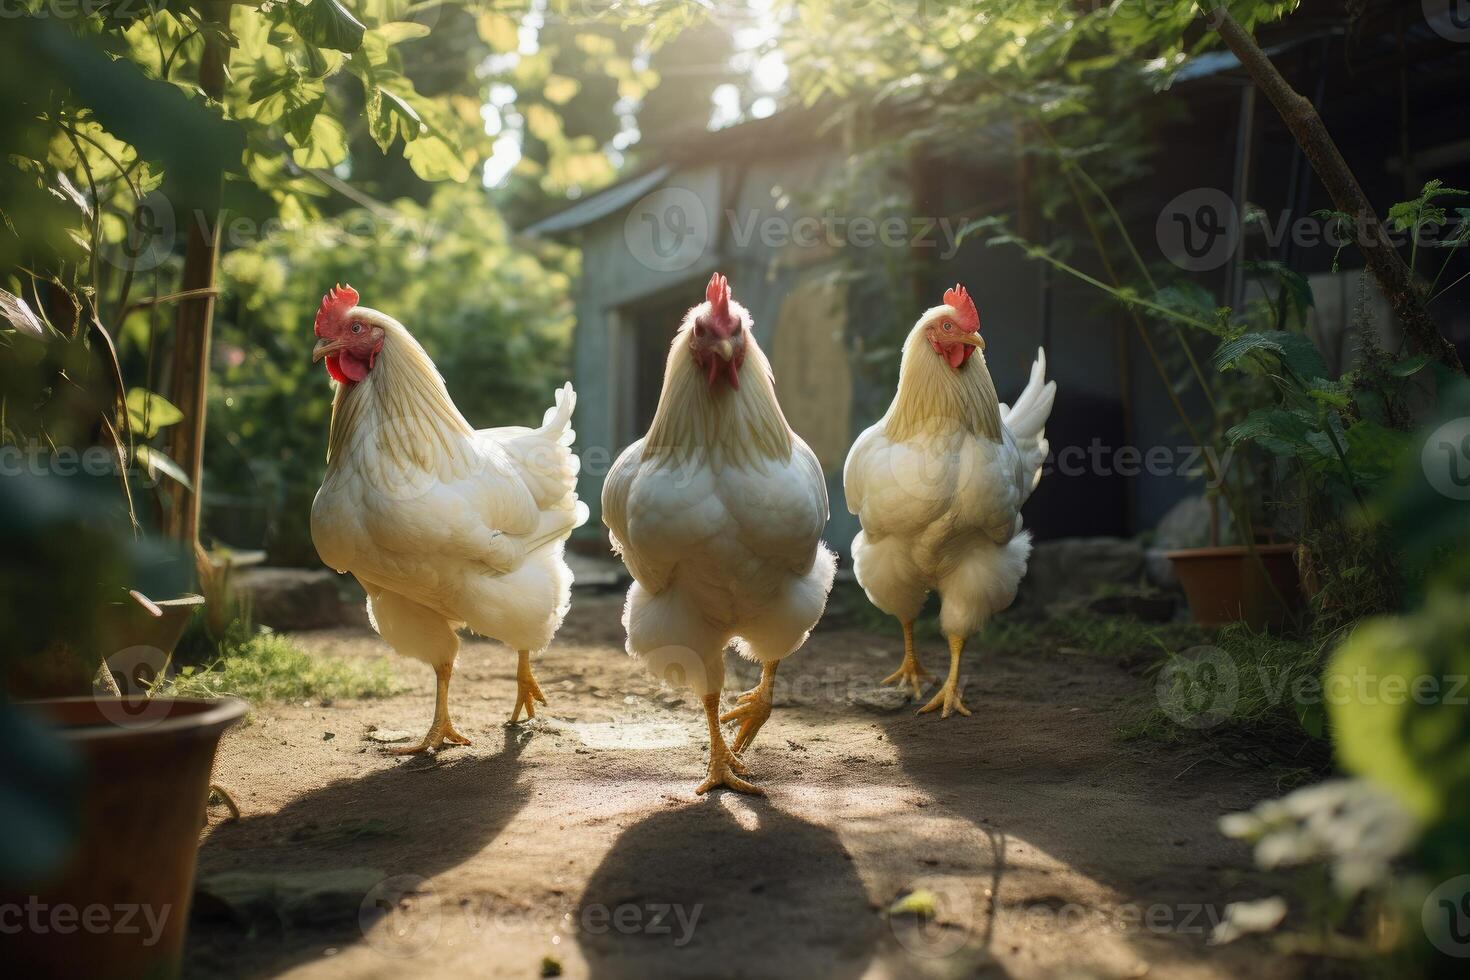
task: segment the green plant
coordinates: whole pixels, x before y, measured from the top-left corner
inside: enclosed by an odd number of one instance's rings
[[[307,654],[287,638],[263,629],[256,630],[239,621],[231,625],[219,643],[217,660],[203,667],[185,666],[166,681],[162,694],[180,697],[238,696],[255,703],[325,697],[342,698],[386,697],[398,691],[386,658],[360,659]]]
[[[1157,662],[1150,672],[1159,686],[1144,708],[1124,725],[1125,735],[1182,743],[1252,746],[1281,762],[1309,744],[1325,745],[1322,690],[1319,680],[1329,647],[1327,640],[1303,640],[1253,631],[1242,622],[1228,625],[1204,644],[1223,654],[1231,697],[1220,718],[1209,718],[1210,724],[1197,728],[1164,708],[1168,703],[1208,703],[1215,690],[1202,692],[1210,697],[1198,702],[1185,691],[1174,692],[1173,686],[1194,684],[1199,678],[1190,651],[1176,651]],[[1320,766],[1320,760],[1305,756],[1301,761]]]

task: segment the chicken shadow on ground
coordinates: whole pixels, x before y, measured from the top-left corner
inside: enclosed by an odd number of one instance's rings
[[[413,901],[414,882],[432,877],[480,854],[528,802],[532,789],[520,777],[520,756],[531,735],[506,727],[503,747],[493,755],[415,757],[360,778],[342,779],[295,799],[276,813],[216,826],[201,848],[185,975],[270,976],[322,954],[323,949],[372,940],[374,896]],[[434,901],[426,887],[418,901]]]
[[[1161,928],[1112,930],[1142,958],[1160,967],[1205,959],[1204,939],[1226,903],[1253,894],[1249,852],[1218,834],[1218,815],[1251,802],[1250,780],[1236,770],[1221,778],[1198,770],[1190,781],[1177,778],[1188,765],[1163,746],[1125,742],[1116,734],[1121,714],[1138,683],[1118,666],[1038,651],[1023,657],[986,650],[981,636],[967,647],[961,686],[971,716],[914,715],[938,687],[930,680],[921,696],[880,720],[905,778],[933,801],[940,813],[970,824],[975,830],[940,851],[934,874],[969,881],[974,912],[970,929],[991,950],[1005,924],[1073,930],[1080,939],[1088,930],[1118,910],[1095,907],[1099,884],[1128,915],[1159,909]],[[933,642],[920,652],[927,666],[943,673]],[[1036,851],[1070,869],[1060,873]],[[895,635],[893,663],[897,666],[902,647]],[[1269,796],[1269,783],[1262,779],[1259,792]]]
[[[610,979],[654,976],[713,975],[858,977],[866,971],[882,929],[851,859],[835,832],[789,815],[767,802],[718,791],[708,799],[655,814],[624,831],[593,874],[579,902],[578,940],[592,977]],[[761,902],[780,906],[779,915],[759,914]]]

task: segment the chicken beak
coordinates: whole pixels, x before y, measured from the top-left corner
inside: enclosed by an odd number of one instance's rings
[[[722,339],[714,348],[723,361],[730,362],[734,355],[734,344],[728,339]]]
[[[316,363],[326,356],[345,346],[343,342],[326,338],[322,338],[318,340],[313,349],[312,356],[312,362]]]
[[[984,351],[986,347],[985,339],[977,332],[971,333],[961,334],[956,338],[960,343],[978,348],[979,350]]]

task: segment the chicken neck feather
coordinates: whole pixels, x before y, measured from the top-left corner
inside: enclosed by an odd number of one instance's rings
[[[726,465],[762,469],[765,461],[785,461],[792,455],[793,433],[777,401],[771,367],[752,334],[748,335],[745,359],[739,370],[740,387],[736,390],[723,384],[710,385],[696,367],[688,351],[688,334],[693,321],[687,317],[671,347],[658,406],[644,442],[643,459],[680,466],[706,463],[717,470]]]
[[[328,451],[328,471],[341,464],[351,447],[368,448],[391,457],[400,465],[432,470],[443,456],[461,451],[465,440],[473,438],[473,429],[455,406],[435,365],[415,338],[397,321],[375,311],[360,309],[358,318],[384,329],[384,346],[373,370],[359,384],[338,383],[333,402]]]
[[[916,329],[907,340],[902,357],[898,387],[893,401],[882,422],[887,437],[894,442],[906,441],[932,429],[936,423],[958,422],[972,434],[1000,441],[1002,423],[997,395],[982,354],[975,355],[958,370],[933,352],[921,329]]]

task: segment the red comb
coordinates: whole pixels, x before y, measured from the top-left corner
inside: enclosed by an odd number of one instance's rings
[[[359,295],[350,285],[338,284],[329,290],[324,296],[315,319],[314,330],[317,336],[322,336],[323,329],[340,321],[350,309],[358,305]]]
[[[729,303],[731,296],[731,291],[727,278],[717,272],[712,275],[706,290],[706,299],[711,305],[712,311],[716,317],[723,320],[729,316]]]
[[[980,322],[977,310],[971,298],[963,285],[957,284],[954,288],[947,290],[944,294],[944,303],[955,309],[959,323],[964,332],[971,333],[979,332]]]

